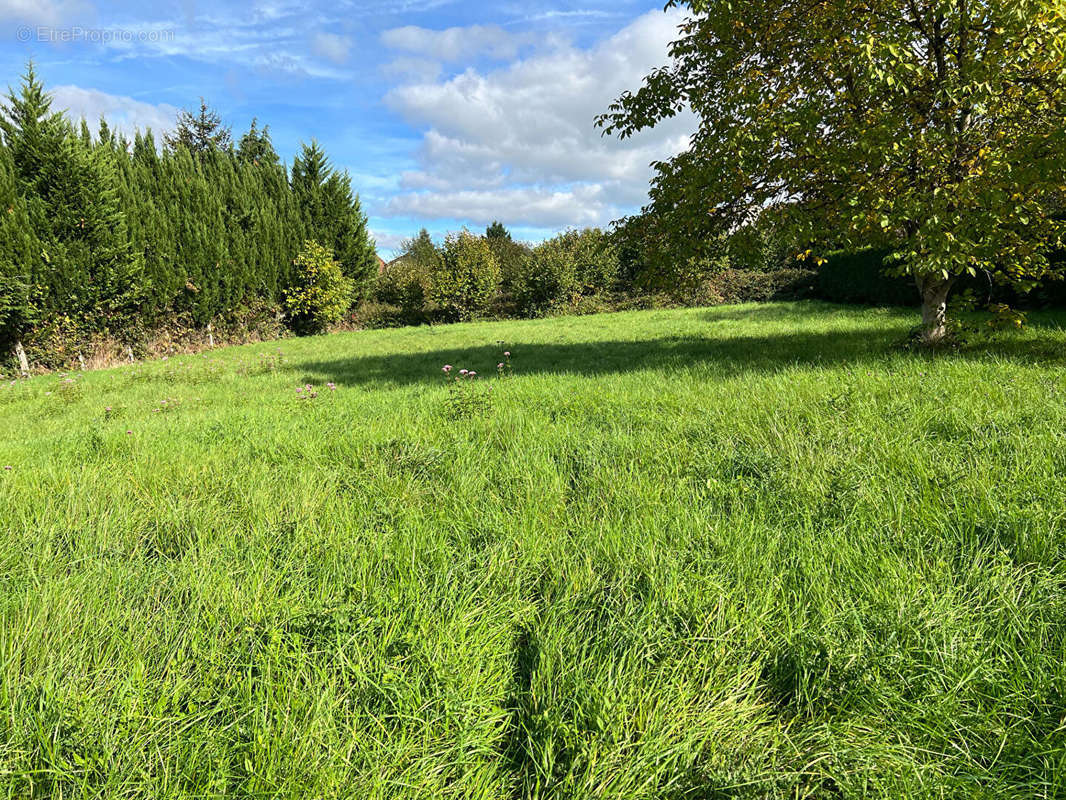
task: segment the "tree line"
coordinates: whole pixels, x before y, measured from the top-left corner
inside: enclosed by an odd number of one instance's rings
[[[158,143],[151,130],[138,131],[132,141],[102,120],[95,136],[84,120],[77,125],[57,110],[31,64],[0,110],[0,346],[5,353],[17,343],[52,333],[69,342],[100,335],[123,339],[173,319],[190,326],[204,326],[217,317],[256,305],[279,309],[295,279],[296,257],[309,240],[319,244],[339,266],[355,301],[369,292],[379,264],[362,208],[347,173],[334,169],[318,143],[305,144],[289,169],[277,155],[268,129],[255,122],[237,139],[202,99],[197,111],[182,111],[173,130]]]

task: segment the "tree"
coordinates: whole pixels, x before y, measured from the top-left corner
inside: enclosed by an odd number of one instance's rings
[[[116,314],[134,311],[139,300],[141,259],[131,251],[125,217],[118,198],[118,181],[111,147],[94,147],[85,124],[77,129],[51,108],[51,101],[30,64],[18,92],[10,91],[0,117],[0,128],[10,152],[15,191],[26,211],[26,219],[40,245],[41,261],[37,302],[40,314],[67,314],[95,327],[106,327]]]
[[[262,130],[258,129],[258,120],[253,118],[250,128],[239,140],[237,151],[237,156],[242,163],[246,164],[276,166],[280,160],[269,135],[269,126],[265,126]]]
[[[464,231],[457,235],[451,235],[446,238],[432,276],[432,297],[449,319],[466,321],[477,318],[487,311],[498,292],[500,280],[499,265],[485,238]]]
[[[636,93],[626,93],[597,121],[608,132],[628,136],[692,108],[700,124],[687,152],[657,165],[649,209],[661,219],[679,256],[690,256],[756,218],[765,205],[782,202],[798,239],[819,240],[829,225],[847,246],[886,245],[892,269],[914,276],[922,300],[922,339],[933,344],[945,337],[947,296],[958,276],[983,270],[1026,291],[1049,274],[1048,251],[1060,241],[1064,226],[1052,213],[1066,180],[1064,59],[1066,55],[1066,11],[1059,0],[829,0],[816,3],[784,0],[740,4],[729,0],[671,0],[670,5],[691,10],[669,52],[673,63],[652,73]]]
[[[500,221],[495,221],[487,227],[485,237],[490,240],[506,240],[510,241],[512,238],[510,233],[504,225]]]
[[[353,298],[357,300],[366,296],[379,269],[375,244],[369,233],[366,215],[362,211],[358,196],[353,193],[349,174],[335,171],[318,142],[312,141],[310,145],[304,144],[300,155],[294,159],[291,178],[292,190],[308,228],[309,236],[332,250],[345,275],[353,281],[356,287]]]
[[[209,107],[201,96],[198,114],[185,109],[179,112],[174,133],[163,136],[166,146],[172,150],[183,148],[197,156],[216,151],[228,151],[232,145],[230,128],[223,126],[220,115]]]
[[[329,249],[310,239],[304,245],[296,259],[293,285],[286,291],[285,304],[290,314],[290,322],[294,330],[301,334],[322,333],[331,324],[338,322],[350,305],[353,288],[351,281],[343,275],[341,268]]]

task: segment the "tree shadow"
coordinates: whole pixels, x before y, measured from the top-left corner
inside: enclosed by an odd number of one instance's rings
[[[501,345],[481,345],[303,363],[292,367],[303,382],[316,384],[330,381],[339,385],[397,386],[443,381],[443,365],[474,370],[486,377],[494,374],[506,348],[513,352],[511,361],[516,375],[569,375],[596,376],[666,368],[709,367],[725,377],[755,372],[771,373],[794,366],[858,365],[875,362],[898,352],[900,331],[888,326],[813,332],[784,332],[777,334],[727,336],[719,328],[713,336],[673,336],[642,340],[620,340],[567,343],[522,342],[520,337]]]

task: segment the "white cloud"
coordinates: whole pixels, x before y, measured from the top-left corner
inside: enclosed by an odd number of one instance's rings
[[[384,213],[465,220],[480,226],[500,217],[507,224],[558,228],[570,225],[604,224],[640,206],[646,200],[652,162],[668,158],[684,149],[697,122],[687,114],[625,141],[601,135],[593,120],[623,91],[636,88],[650,70],[665,63],[668,44],[676,38],[681,12],[645,14],[608,39],[586,50],[563,43],[493,71],[468,70],[448,79],[413,82],[394,89],[386,98],[388,105],[424,131],[418,158],[421,169],[404,174],[401,185],[407,191],[391,199]]]
[[[353,42],[350,37],[329,33],[319,33],[312,36],[311,47],[313,53],[336,64],[343,64],[348,60]]]
[[[94,131],[102,114],[111,128],[132,136],[137,129],[144,130],[151,127],[158,143],[163,132],[173,129],[178,109],[166,104],[153,105],[124,96],[113,95],[94,89],[88,89],[73,85],[63,85],[50,90],[53,100],[53,108],[64,112],[74,121],[86,119]]]
[[[64,23],[69,24],[72,20],[81,18],[92,11],[92,6],[81,0],[0,0],[0,20],[10,20],[32,24],[57,26]]]
[[[564,189],[532,187],[510,187],[493,190],[438,191],[401,195],[392,199],[387,208],[389,213],[399,216],[445,219],[459,218],[480,226],[501,218],[512,224],[553,229],[602,225],[610,219],[611,201],[602,185],[590,184]]]
[[[499,60],[508,60],[516,57],[521,47],[532,42],[530,36],[512,34],[497,26],[476,25],[467,27],[455,27],[440,31],[413,26],[406,26],[385,31],[381,37],[383,44],[393,49],[407,51],[425,59],[447,62],[472,59],[483,55]]]

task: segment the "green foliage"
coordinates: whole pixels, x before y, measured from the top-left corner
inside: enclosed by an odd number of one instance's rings
[[[333,250],[344,273],[354,284],[353,300],[364,298],[371,292],[379,267],[375,245],[371,238],[358,196],[353,193],[349,174],[338,172],[332,168],[324,152],[317,142],[313,141],[310,145],[304,144],[300,155],[294,159],[291,176],[293,192],[310,236]]]
[[[292,327],[297,332],[303,334],[322,333],[329,325],[339,322],[351,304],[354,288],[351,280],[344,275],[340,266],[329,249],[310,239],[304,246],[295,260],[295,268],[292,284],[285,294],[285,306],[289,313]]]
[[[160,150],[151,131],[138,132],[130,142],[102,121],[95,141],[86,122],[74,126],[52,109],[50,98],[31,63],[19,87],[9,93],[0,116],[0,207],[8,212],[0,219],[0,350],[21,337],[36,363],[62,364],[98,336],[127,342],[142,339],[147,329],[178,323],[187,326],[217,325],[249,308],[278,310],[292,281],[293,263],[304,241],[313,238],[332,250],[357,289],[353,300],[368,294],[376,278],[378,263],[362,211],[347,174],[334,172],[318,145],[307,148],[295,162],[291,178],[272,145],[268,129],[254,121],[235,149],[218,114],[201,102],[199,113],[181,112],[176,130]]]
[[[610,291],[615,286],[619,273],[619,255],[612,239],[599,229],[589,229],[581,231],[568,231],[534,248],[529,258],[525,260],[512,284],[512,291],[519,310],[528,317],[544,313],[560,304],[573,303],[581,296],[590,296]]]
[[[843,248],[883,246],[892,251],[895,267],[920,279],[925,307],[924,322],[931,338],[943,332],[943,308],[937,306],[955,278],[983,270],[1027,290],[1053,271],[1047,253],[1061,238],[1064,224],[1055,216],[1066,180],[1066,83],[1060,71],[1066,55],[1066,12],[1058,0],[980,1],[962,3],[837,0],[799,6],[786,0],[738,5],[726,0],[673,3],[692,12],[669,51],[674,63],[650,75],[637,93],[623,95],[599,121],[608,130],[627,136],[691,108],[701,120],[689,150],[658,166],[651,193],[652,207],[682,263],[720,235],[752,222],[767,203],[788,199],[786,220],[796,241],[819,240],[829,227]]]
[[[446,318],[454,320],[469,320],[477,318],[487,312],[498,293],[500,282],[500,271],[498,261],[484,238],[464,232],[446,237],[438,260],[432,272],[431,298],[440,308]]]
[[[729,304],[797,300],[814,296],[818,273],[812,270],[787,268],[770,271],[762,270],[743,270],[727,268],[716,272],[707,282],[707,287],[719,303]]]
[[[504,225],[500,221],[495,221],[486,228],[485,238],[492,240],[511,240],[512,238],[510,233]]]
[[[166,146],[172,150],[184,149],[198,157],[213,153],[229,151],[232,145],[231,129],[223,125],[220,115],[208,106],[205,100],[201,96],[199,110],[195,113],[186,109],[179,112],[175,129],[172,134],[167,134],[164,138]]]

